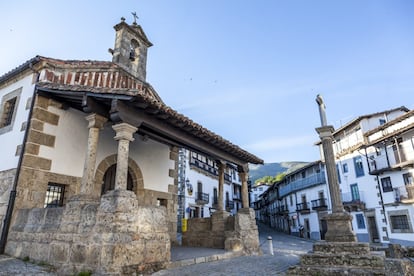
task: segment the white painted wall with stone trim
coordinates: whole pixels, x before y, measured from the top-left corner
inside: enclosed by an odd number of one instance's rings
[[[56,136],[55,145],[53,148],[47,146],[41,145],[39,151],[39,156],[52,160],[51,172],[79,177],[82,177],[85,157],[85,153],[87,148],[88,134],[88,124],[85,118],[86,114],[77,110],[71,108],[66,111],[49,105],[48,111],[59,115],[59,124],[56,126],[45,123],[44,126],[44,133]]]
[[[86,114],[72,108],[65,110],[50,106],[48,110],[59,115],[59,123],[57,127],[49,124],[45,124],[44,131],[45,133],[56,136],[55,147],[40,146],[39,156],[52,160],[51,172],[67,175],[82,177],[85,155],[87,147],[88,133],[87,122],[85,118]],[[169,177],[169,169],[174,169],[174,161],[169,159],[170,150],[168,146],[149,139],[142,139],[142,135],[134,134],[135,141],[130,143],[129,157],[135,161],[142,171],[145,189],[149,189],[162,192],[168,192],[168,185],[174,183],[173,177]],[[96,164],[97,167],[100,162],[109,156],[117,153],[118,143],[114,139],[115,133],[110,122],[105,124],[104,128],[100,132]]]
[[[7,132],[0,135],[0,149],[1,154],[0,165],[0,171],[2,171],[13,168],[17,167],[19,156],[16,156],[16,150],[17,146],[23,144],[24,135],[24,131],[21,131],[22,123],[27,121],[29,109],[26,109],[26,105],[29,98],[33,96],[34,85],[32,83],[32,75],[29,75],[7,86],[0,88],[0,102],[3,96],[16,90],[22,87],[19,99],[16,116],[14,122],[12,131]]]
[[[169,176],[169,169],[174,169],[175,167],[174,161],[169,159],[170,150],[169,146],[157,142],[150,139],[143,141],[142,136],[135,134],[134,137],[134,141],[129,144],[129,157],[134,160],[140,168],[143,175],[144,183],[144,188],[164,192],[168,192],[168,185],[174,183],[174,179]],[[117,153],[118,144],[114,139],[115,133],[110,125],[107,124],[104,130],[100,132],[97,156],[97,165],[107,157]]]

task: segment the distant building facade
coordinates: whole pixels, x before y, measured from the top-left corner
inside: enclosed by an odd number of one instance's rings
[[[202,154],[181,148],[179,153],[183,156],[182,165],[179,170],[179,174],[183,173],[184,177],[181,186],[179,196],[183,198],[183,211],[182,218],[188,219],[197,218],[210,217],[213,212],[217,210],[218,206],[218,166],[215,160]],[[242,199],[241,184],[236,165],[227,164],[224,174],[224,190],[223,205],[226,211],[233,215],[237,213],[238,210],[242,208]]]

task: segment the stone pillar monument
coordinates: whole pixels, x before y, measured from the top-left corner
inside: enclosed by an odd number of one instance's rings
[[[321,122],[321,127],[317,128],[316,129],[322,142],[323,151],[325,162],[326,171],[327,175],[332,207],[332,213],[326,217],[327,225],[327,232],[325,236],[326,241],[333,242],[356,242],[356,237],[352,230],[351,224],[352,216],[344,211],[343,204],[341,198],[337,174],[333,149],[333,135],[334,130],[333,126],[327,125],[325,109],[325,105],[321,96],[317,95],[316,102],[318,103]]]
[[[321,121],[321,127],[316,128],[322,142],[322,144],[332,208],[332,213],[326,216],[327,228],[327,232],[325,236],[326,241],[316,242],[313,246],[313,251],[301,256],[300,266],[291,267],[286,273],[287,276],[313,275],[406,275],[404,274],[386,273],[385,256],[378,254],[371,254],[369,243],[357,242],[351,227],[352,216],[348,213],[344,211],[339,188],[333,148],[333,137],[334,127],[327,125],[325,106],[321,96],[317,95],[316,101],[319,106],[319,110]],[[392,267],[388,265],[388,268]]]

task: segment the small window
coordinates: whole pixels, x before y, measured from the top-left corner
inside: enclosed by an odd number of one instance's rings
[[[364,176],[364,171],[363,164],[361,156],[356,156],[358,157],[354,157],[354,161],[355,171],[356,177],[359,177]]]
[[[345,163],[342,165],[343,171],[343,173],[348,173],[348,165],[349,164]]]
[[[383,192],[392,192],[393,190],[391,181],[390,177],[384,177],[386,178],[381,178],[381,182],[383,190]]]
[[[358,185],[356,182],[355,184],[351,184],[350,187],[352,200],[353,202],[358,201],[360,201],[360,197]]]
[[[337,172],[338,182],[341,183],[341,178],[338,164],[336,164],[336,168]]]
[[[1,119],[0,124],[0,128],[7,126],[11,124],[14,112],[17,99],[17,97],[15,97],[5,102],[3,106],[3,110]]]
[[[54,208],[63,206],[63,202],[65,189],[65,185],[54,183],[49,183],[47,189],[45,201],[44,208]]]
[[[213,204],[218,204],[218,197],[217,188],[214,188],[213,191]],[[257,195],[255,195],[255,201],[257,201]]]
[[[13,125],[16,115],[17,107],[18,105],[21,92],[21,88],[3,96],[2,99],[0,107],[0,134],[2,134],[10,131],[13,129]]]
[[[290,206],[293,206],[293,198],[291,194],[290,197]]]
[[[365,229],[366,227],[365,228],[365,223],[364,219],[363,214],[356,214],[356,220],[358,229]]]
[[[390,216],[392,228],[394,230],[408,230],[410,229],[408,219],[406,215],[398,215],[394,216]]]
[[[403,174],[403,177],[404,183],[406,186],[410,186],[414,184],[413,177],[414,176],[410,173],[405,173],[407,174]]]
[[[386,120],[382,118],[379,119],[379,124],[382,125],[384,125],[386,122]]]

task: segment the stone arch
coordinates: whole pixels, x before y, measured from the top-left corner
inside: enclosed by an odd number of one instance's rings
[[[113,165],[117,163],[117,154],[114,154],[107,157],[100,162],[96,170],[95,177],[95,182],[94,193],[97,195],[101,193],[101,186],[104,180],[104,176],[107,169]],[[128,158],[128,170],[131,175],[133,183],[133,187],[132,191],[138,196],[138,191],[143,190],[144,188],[143,176],[141,170],[137,164],[132,158]]]

